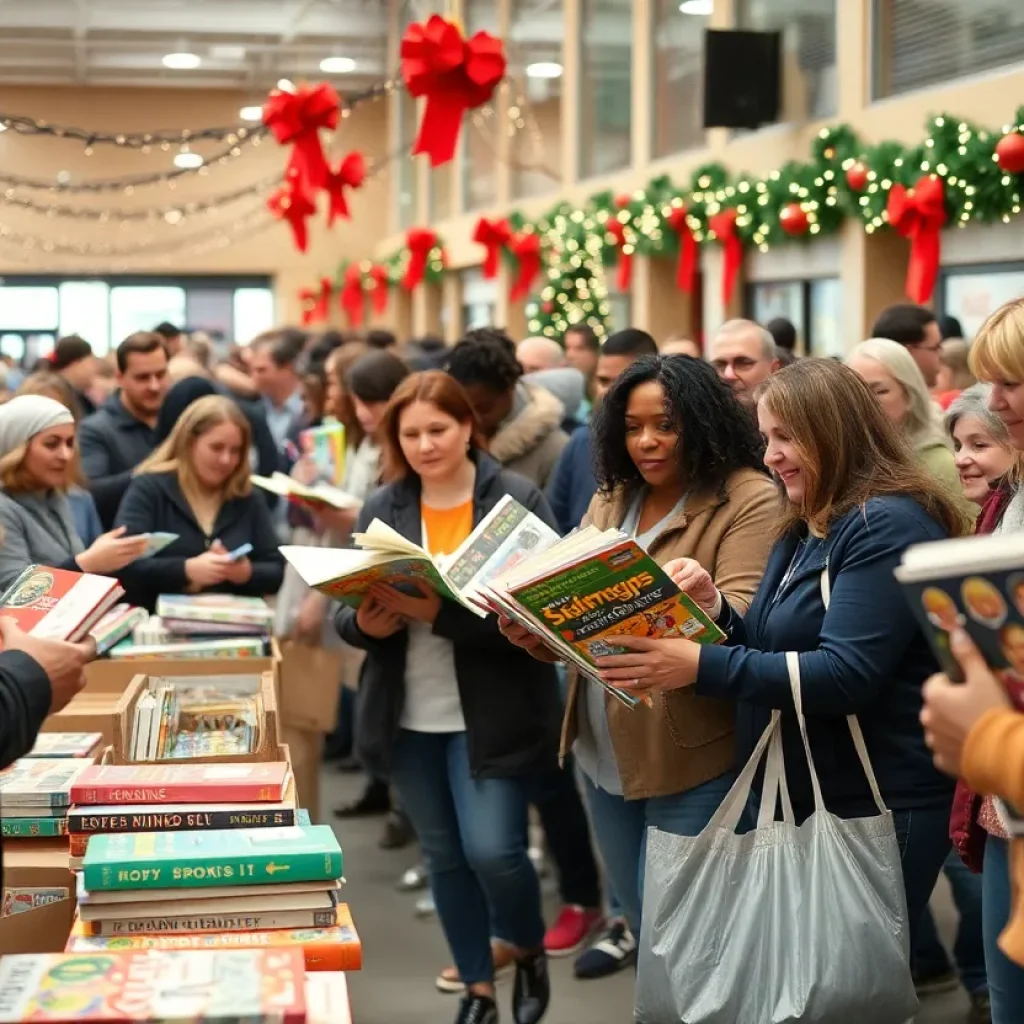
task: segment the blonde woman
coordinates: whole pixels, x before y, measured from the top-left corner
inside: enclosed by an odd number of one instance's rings
[[[255,596],[275,595],[282,583],[283,566],[272,516],[262,496],[252,492],[248,454],[251,442],[250,424],[236,403],[228,398],[212,395],[198,399],[187,407],[167,439],[139,466],[118,510],[116,522],[131,533],[147,531],[175,533],[178,538],[156,555],[122,575],[130,602],[152,609],[159,594],[216,591]],[[228,557],[247,543],[252,546],[248,554]]]

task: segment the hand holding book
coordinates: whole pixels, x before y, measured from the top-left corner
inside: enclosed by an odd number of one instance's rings
[[[356,615],[356,622],[358,627],[363,634],[374,639],[386,639],[404,628],[406,623],[401,617],[390,611],[376,600],[373,596],[368,594],[358,607]]]
[[[684,638],[633,636],[629,634],[615,637],[616,646],[628,649],[625,653],[608,655],[595,658],[602,681],[641,696],[653,691],[667,691],[692,685],[696,682],[701,644]]]
[[[402,620],[415,620],[433,624],[441,609],[441,597],[426,582],[414,579],[404,580],[395,577],[388,583],[375,584],[370,589],[369,594],[377,603]],[[397,584],[406,589],[397,589]]]
[[[72,698],[84,688],[86,682],[84,674],[85,665],[95,657],[95,643],[90,639],[77,643],[34,637],[23,631],[14,619],[6,616],[0,616],[0,638],[5,651],[19,650],[25,653],[40,665],[50,682],[51,692],[50,714],[59,711],[70,702]]]
[[[76,563],[84,573],[107,574],[116,572],[145,555],[149,546],[149,538],[145,535],[125,536],[126,527],[121,526],[98,537],[91,546],[76,557]]]

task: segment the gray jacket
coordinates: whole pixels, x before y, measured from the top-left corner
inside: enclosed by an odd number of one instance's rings
[[[71,510],[66,495],[57,492],[9,494],[0,490],[0,589],[7,589],[28,564],[40,564],[52,567],[80,571],[74,557],[83,551],[84,547],[76,532]]]

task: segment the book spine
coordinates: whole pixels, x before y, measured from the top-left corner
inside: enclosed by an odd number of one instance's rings
[[[244,810],[218,810],[212,805],[211,808],[186,812],[162,813],[155,811],[142,814],[114,815],[92,815],[85,811],[74,811],[68,814],[68,832],[75,834],[125,833],[167,831],[195,831],[243,828],[284,827],[297,825],[295,808],[261,810],[256,807]]]
[[[0,786],[0,798],[5,808],[14,808],[28,806],[34,807],[42,805],[50,808],[63,810],[67,808],[71,802],[68,792],[48,792],[26,791],[10,793],[4,792]]]
[[[241,858],[230,856],[195,857],[180,863],[157,862],[136,858],[83,865],[83,881],[85,889],[90,892],[118,890],[191,888],[290,882],[334,880],[342,876],[342,852],[325,850],[319,853],[271,854]]]
[[[68,823],[66,818],[9,818],[0,821],[0,836],[5,838],[22,837],[54,837],[66,835],[68,831]]]
[[[105,937],[115,937],[148,934],[225,932],[240,931],[266,931],[284,929],[326,928],[334,924],[335,910],[284,911],[268,913],[204,915],[174,917],[157,916],[149,918],[105,919],[86,925],[86,933]]]
[[[153,803],[195,804],[257,802],[280,802],[283,798],[283,785],[276,784],[272,786],[259,782],[239,782],[230,786],[199,783],[168,783],[143,786],[112,785],[98,786],[73,785],[71,789],[71,804],[88,805],[148,804]]]

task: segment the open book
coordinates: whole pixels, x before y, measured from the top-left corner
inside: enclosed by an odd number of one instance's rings
[[[479,523],[464,543],[450,556],[432,556],[420,545],[411,542],[380,520],[373,520],[365,532],[352,536],[359,549],[328,549],[317,547],[283,546],[280,551],[307,585],[334,599],[357,608],[370,587],[379,581],[401,587],[423,581],[441,595],[484,617],[489,610],[480,595],[487,581],[519,564],[524,559],[558,541],[558,533],[508,495]]]
[[[307,486],[280,472],[275,472],[269,478],[252,473],[251,480],[254,485],[297,504],[309,506],[314,508],[328,506],[339,509],[359,508],[362,504],[360,500],[337,487],[326,483],[320,482]]]

